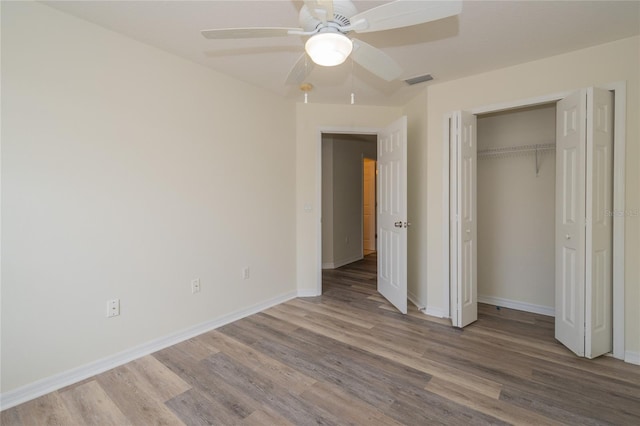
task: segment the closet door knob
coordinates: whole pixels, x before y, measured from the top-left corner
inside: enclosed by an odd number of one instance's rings
[[[568,234],[566,234],[565,237],[567,240],[570,240],[571,238],[572,237]]]

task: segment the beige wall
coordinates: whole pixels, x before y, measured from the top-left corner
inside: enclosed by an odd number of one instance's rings
[[[428,221],[427,250],[419,255],[427,258],[427,282],[426,289],[428,303],[447,310],[443,300],[445,289],[444,278],[447,268],[443,261],[442,229],[444,222],[441,206],[443,191],[442,151],[443,147],[443,116],[453,110],[468,109],[505,102],[509,102],[618,81],[627,81],[626,176],[626,211],[632,213],[640,209],[640,144],[638,139],[640,134],[640,107],[639,68],[640,38],[635,37],[623,40],[457,80],[428,86],[428,137],[426,206],[429,210],[419,219]],[[625,306],[626,350],[638,354],[640,350],[640,258],[640,218],[637,214],[626,217],[625,240]]]
[[[234,79],[56,11],[39,3],[2,3],[2,393],[39,380],[282,295],[295,294],[295,106]],[[107,298],[121,298],[121,316],[110,319],[105,318]],[[190,279],[200,277],[202,293],[191,295]],[[251,279],[241,280],[241,268],[251,266]]]
[[[539,172],[536,176],[535,153],[494,157],[479,156],[477,169],[478,267],[478,297],[480,301],[537,312],[554,313],[555,302],[555,151],[542,151],[539,158]],[[478,150],[551,143],[555,142],[555,104],[479,116],[477,122]]]
[[[320,181],[320,131],[334,132],[354,130],[358,133],[366,133],[366,129],[372,132],[391,123],[402,114],[402,108],[349,105],[297,104],[296,115],[297,126],[296,133],[296,199],[297,283],[300,294],[316,294],[321,265],[320,246],[320,212],[318,204],[321,190]],[[306,204],[311,210],[305,210]]]

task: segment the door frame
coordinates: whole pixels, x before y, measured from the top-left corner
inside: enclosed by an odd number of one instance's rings
[[[316,168],[317,172],[316,177],[316,203],[318,214],[318,218],[316,229],[317,251],[317,260],[318,270],[316,276],[316,295],[322,295],[322,137],[323,133],[359,135],[374,135],[378,137],[383,128],[359,127],[349,127],[323,126],[318,128],[317,132],[316,153]],[[377,208],[376,210],[376,224],[377,222]]]
[[[625,81],[620,81],[596,86],[614,92],[614,128],[613,225],[613,356],[618,359],[625,360],[625,333],[624,294],[625,290],[624,265],[624,242],[625,214],[614,214],[625,211],[625,168],[626,126],[626,97],[627,85]],[[451,261],[450,250],[452,246],[450,228],[451,224],[450,215],[450,185],[452,181],[450,174],[451,149],[450,142],[450,122],[454,113],[450,112],[443,117],[443,186],[443,257],[444,262],[443,301],[448,317],[452,317],[451,302]],[[465,109],[475,115],[490,113],[556,102],[576,90],[569,90],[562,92],[535,97]]]

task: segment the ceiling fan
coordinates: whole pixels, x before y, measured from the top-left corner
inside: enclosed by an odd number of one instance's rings
[[[210,39],[225,39],[293,36],[310,36],[305,45],[305,51],[292,68],[286,80],[287,84],[301,84],[311,71],[313,63],[324,66],[335,66],[341,64],[350,56],[357,63],[375,75],[387,81],[395,80],[404,72],[398,63],[384,52],[360,40],[347,36],[351,32],[362,33],[394,29],[429,22],[459,14],[462,9],[462,0],[434,1],[396,0],[359,13],[351,0],[305,0],[299,14],[299,28],[260,27],[212,29],[200,31],[204,37]],[[312,62],[307,61],[307,53]]]

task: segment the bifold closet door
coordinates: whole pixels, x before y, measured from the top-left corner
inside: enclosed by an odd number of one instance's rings
[[[555,332],[556,339],[580,356],[594,357],[610,351],[612,346],[612,309],[611,302],[612,280],[612,222],[610,214],[612,203],[613,96],[610,92],[599,89],[586,89],[574,93],[557,103],[556,160],[556,307]]]
[[[612,301],[613,279],[613,140],[614,101],[613,93],[605,89],[591,88],[587,90],[587,159],[586,174],[587,178],[586,203],[586,249],[585,322],[585,357],[593,358],[612,351],[613,347],[613,305]]]
[[[456,146],[456,164],[455,168],[457,186],[455,190],[456,204],[456,264],[457,270],[455,276],[456,317],[453,322],[457,327],[463,327],[477,320],[477,176],[477,117],[471,113],[460,111],[453,114],[453,135]]]

